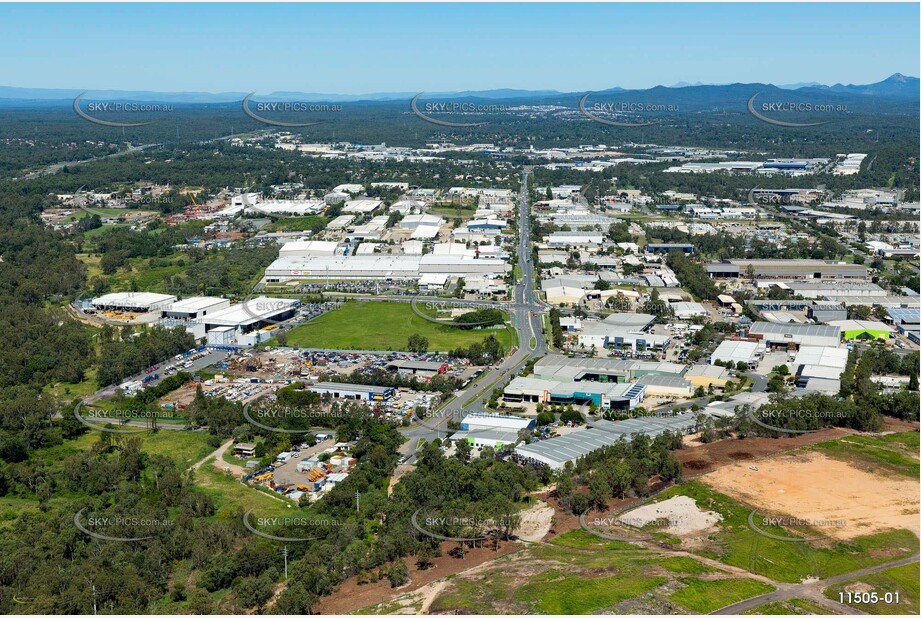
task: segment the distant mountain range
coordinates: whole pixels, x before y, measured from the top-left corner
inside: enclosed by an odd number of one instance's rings
[[[669,97],[704,94],[718,101],[721,94],[735,93],[741,86],[753,91],[780,89],[794,92],[800,95],[835,94],[910,100],[920,99],[921,85],[918,78],[896,73],[882,81],[867,85],[837,84],[830,86],[815,82],[798,83],[778,86],[760,83],[711,85],[696,83],[679,82],[670,87],[662,86],[646,89],[627,89],[615,87],[593,91],[596,95],[630,94],[643,97],[652,93],[663,95],[666,90]],[[111,90],[87,90],[87,100],[163,102],[193,104],[221,104],[241,101],[248,93],[244,92],[167,92]],[[385,92],[353,95],[288,91],[280,91],[253,97],[263,101],[299,101],[337,103],[405,101],[415,96],[419,92]],[[584,93],[568,93],[551,90],[493,89],[450,92],[425,92],[424,99],[461,99],[519,100],[570,98]],[[24,88],[0,86],[0,100],[7,104],[15,102],[40,102],[71,101],[85,91],[77,89]]]

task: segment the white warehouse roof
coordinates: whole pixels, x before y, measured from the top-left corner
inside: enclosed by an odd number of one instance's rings
[[[144,292],[115,292],[98,297],[92,300],[91,304],[96,307],[118,307],[123,308],[148,310],[156,308],[160,308],[176,301],[176,297],[172,295]]]
[[[754,360],[759,350],[759,344],[755,342],[724,340],[711,355],[711,363],[717,360],[724,361],[750,363]]]
[[[267,297],[262,296],[239,303],[228,308],[214,313],[203,318],[203,322],[207,325],[236,327],[247,326],[276,316],[291,310],[299,304],[299,300]]]

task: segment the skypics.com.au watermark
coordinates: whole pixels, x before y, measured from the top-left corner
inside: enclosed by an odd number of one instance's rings
[[[293,101],[251,101],[255,94],[254,92],[247,95],[242,102],[242,110],[248,116],[262,123],[272,126],[292,128],[306,127],[321,124],[325,120],[313,120],[294,121],[282,119],[297,115],[323,113],[339,113],[343,111],[343,106],[334,104]],[[274,113],[280,116],[273,117]]]
[[[470,328],[492,325],[492,320],[461,322],[439,319],[431,315],[432,311],[436,314],[448,311],[459,311],[466,313],[495,308],[490,305],[486,305],[473,301],[432,299],[420,295],[413,298],[410,302],[411,310],[421,318],[434,323],[448,326]]]
[[[102,116],[113,114],[123,117],[127,114],[143,114],[147,115],[159,113],[170,113],[175,110],[171,104],[151,103],[141,103],[129,101],[96,101],[87,103],[85,112],[81,106],[82,100],[87,93],[83,92],[73,100],[73,109],[78,116],[88,121],[98,125],[117,128],[125,128],[145,126],[157,121],[151,120],[132,122],[127,122],[103,119]]]
[[[846,104],[818,103],[803,101],[781,100],[755,102],[761,93],[759,92],[751,96],[747,104],[748,112],[760,121],[778,126],[794,128],[821,126],[840,119],[840,117],[820,121],[804,122],[796,121],[806,114],[814,115],[819,114],[846,114],[849,110]]]
[[[800,434],[813,433],[821,430],[832,421],[844,419],[848,417],[843,411],[831,410],[818,410],[771,408],[762,407],[757,410],[751,409],[747,411],[747,418],[760,427],[781,433]],[[795,425],[815,427],[808,429],[795,429],[782,426],[782,420]]]
[[[129,422],[133,420],[142,421],[150,421],[157,418],[157,413],[146,410],[106,409],[100,408],[89,409],[86,403],[82,401],[74,407],[74,417],[82,424],[91,429],[104,432],[122,434],[137,434],[146,432],[147,428],[123,429],[101,426],[93,423],[83,415],[85,414],[95,419],[109,419],[123,423]]]
[[[504,518],[496,519],[428,513],[423,513],[423,509],[418,509],[411,517],[411,525],[415,530],[424,535],[439,541],[450,541],[463,543],[481,541],[492,535],[508,535],[520,522]]]
[[[87,535],[100,540],[120,542],[135,542],[152,539],[157,531],[172,528],[175,524],[174,520],[143,517],[135,515],[95,515],[85,516],[84,512],[88,509],[84,508],[74,514],[73,522],[76,528]]]
[[[662,517],[651,520],[628,515],[589,518],[588,514],[584,513],[578,518],[582,529],[595,536],[607,540],[649,540],[648,538],[635,536],[637,532],[655,529],[668,530],[679,525],[668,518]],[[620,535],[613,533],[618,531],[626,534]]]
[[[579,101],[579,110],[584,117],[601,124],[618,127],[642,127],[657,124],[657,121],[630,122],[615,119],[609,116],[645,113],[677,113],[681,110],[677,104],[652,103],[635,101],[597,102],[591,104],[590,108],[586,105],[588,97],[593,93],[586,93]]]
[[[252,516],[254,509],[250,509],[243,516],[243,524],[251,533],[266,539],[288,543],[293,542],[306,542],[322,538],[331,529],[342,525],[341,521],[337,519],[328,520],[311,518],[282,516],[256,517]]]
[[[799,529],[814,530],[822,528],[840,528],[847,525],[846,520],[831,518],[820,518],[816,519],[785,516],[762,516],[754,509],[748,516],[748,524],[751,529],[758,534],[773,539],[788,542],[808,542],[822,539],[812,537],[788,536],[774,533],[762,528],[772,527],[786,529]]]
[[[344,410],[339,409],[329,410],[292,406],[254,407],[254,404],[250,403],[243,406],[243,416],[250,424],[265,430],[277,433],[296,434],[304,434],[312,432],[310,428],[290,429],[266,423],[274,421],[275,423],[311,421],[311,424],[337,424],[330,421],[340,421],[349,418],[349,414]]]
[[[502,113],[507,113],[512,110],[509,106],[502,104],[466,102],[460,101],[429,101],[420,103],[419,99],[424,93],[419,92],[410,102],[410,108],[413,114],[425,121],[439,126],[463,128],[468,127],[477,127],[487,125],[488,121],[466,122],[451,121],[435,116],[442,115],[478,115]]]

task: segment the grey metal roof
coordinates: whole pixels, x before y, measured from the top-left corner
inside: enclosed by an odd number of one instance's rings
[[[548,460],[560,466],[569,461],[574,461],[598,449],[615,444],[622,438],[629,439],[641,432],[652,437],[667,431],[686,431],[696,424],[696,415],[685,414],[672,417],[639,417],[622,421],[611,421],[601,420],[592,422],[589,428],[546,440],[516,447],[516,452],[522,456]]]
[[[905,323],[914,324],[921,322],[921,310],[908,308],[890,308],[886,311],[894,321]]]
[[[818,325],[810,325],[783,323],[762,322],[760,321],[752,324],[749,330],[750,334],[767,334],[782,335],[788,333],[803,336],[834,337],[836,338],[840,336],[840,329],[834,326]]]

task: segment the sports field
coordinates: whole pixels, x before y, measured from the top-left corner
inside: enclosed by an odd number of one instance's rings
[[[500,330],[462,330],[458,328],[436,324],[416,315],[409,303],[359,301],[346,303],[342,307],[294,329],[288,335],[288,345],[303,347],[360,350],[406,350],[409,335],[418,334],[428,339],[428,350],[445,352],[483,341],[492,331],[507,350],[512,345],[516,335],[511,328]]]

